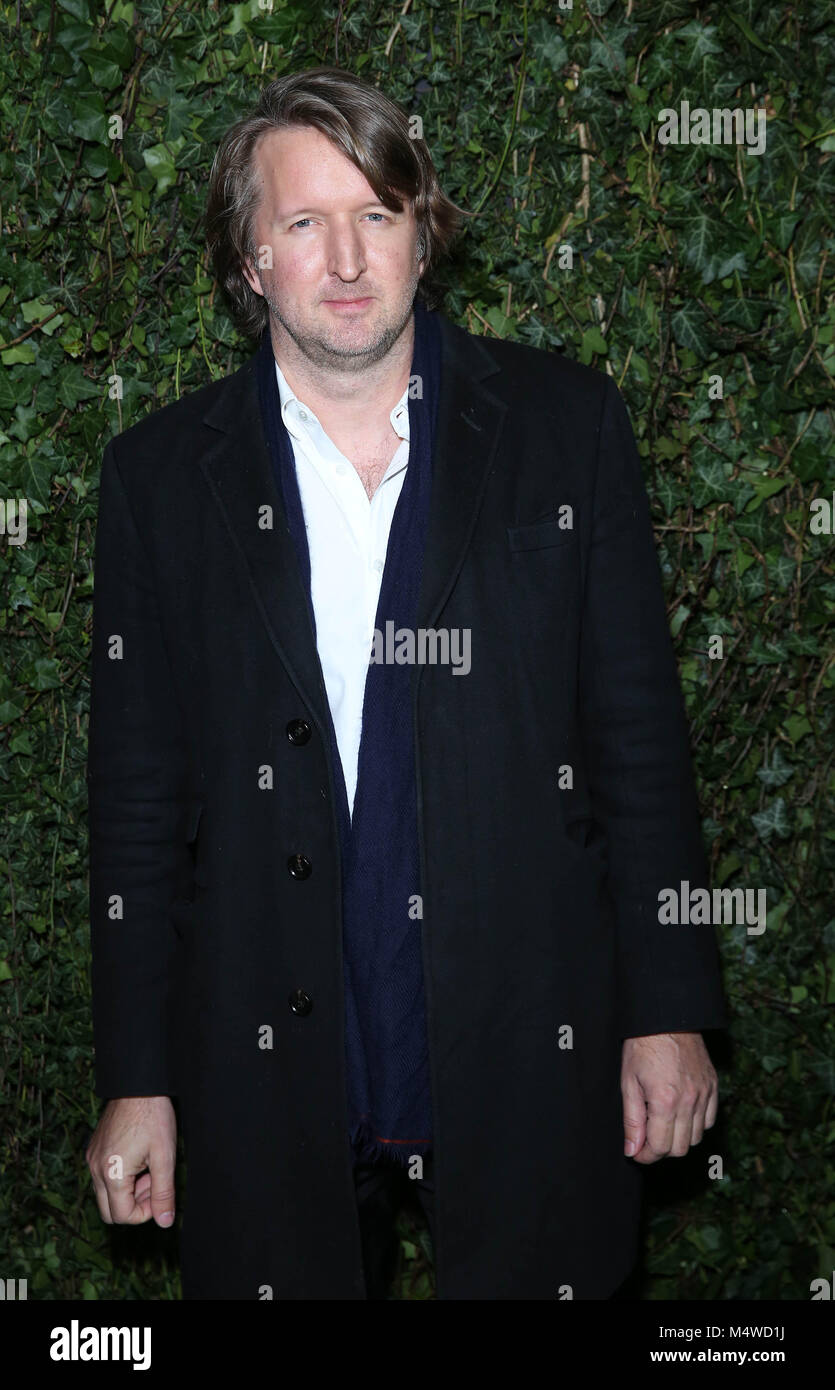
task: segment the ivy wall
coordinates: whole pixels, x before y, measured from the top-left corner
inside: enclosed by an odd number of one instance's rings
[[[473,332],[565,353],[612,375],[626,396],[643,457],[689,719],[715,885],[767,890],[767,929],[718,928],[734,1027],[714,1048],[721,1084],[721,1120],[690,1156],[649,1170],[646,1256],[634,1293],[647,1299],[809,1299],[811,1281],[835,1270],[835,946],[833,441],[835,239],[835,15],[825,0],[692,5],[684,0],[494,3],[489,0],[246,4],[46,1],[1,5],[0,94],[4,136],[0,150],[0,567],[4,591],[0,685],[1,894],[0,1003],[3,1015],[2,1276],[28,1278],[29,1298],[178,1298],[174,1234],[101,1225],[82,1152],[99,1111],[91,1077],[85,764],[97,479],[104,442],[144,414],[236,368],[253,349],[236,332],[207,267],[201,227],[208,171],[219,136],[274,76],[327,62],[362,74],[420,117],[446,192],[471,214],[447,272],[446,314]],[[430,1298],[433,1282],[418,1228],[403,1220],[402,1298]],[[701,141],[717,108],[751,113],[733,140]],[[19,498],[27,499],[25,544],[17,532]]]

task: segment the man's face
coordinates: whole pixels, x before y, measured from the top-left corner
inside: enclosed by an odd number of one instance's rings
[[[273,333],[286,331],[309,360],[319,366],[358,372],[385,356],[408,322],[423,264],[416,259],[417,225],[407,200],[400,214],[385,209],[359,169],[315,128],[303,127],[270,132],[259,140],[254,157],[263,195],[252,226],[258,260],[265,260],[264,247],[270,248],[273,268],[246,267],[246,277],[253,290],[264,295],[273,321]]]

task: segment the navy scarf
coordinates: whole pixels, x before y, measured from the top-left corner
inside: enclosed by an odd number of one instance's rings
[[[412,1154],[426,1154],[431,1146],[432,1118],[421,943],[422,916],[411,698],[413,666],[382,660],[369,663],[365,686],[356,794],[351,818],[332,718],[328,709],[329,744],[336,791],[342,862],[343,946],[349,1129],[353,1163],[385,1156],[407,1164]],[[428,516],[440,372],[440,337],[437,316],[414,301],[415,338],[408,405],[410,430],[408,467],[392,521],[375,623],[385,657],[387,622],[415,633]],[[314,634],[316,629],[310,586],[310,561],[292,445],[284,425],[270,334],[266,330],[257,357],[260,402],[269,452],[306,592]]]

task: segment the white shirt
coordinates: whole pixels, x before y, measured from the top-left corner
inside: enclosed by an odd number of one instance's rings
[[[390,414],[391,423],[401,442],[371,500],[351,462],[338,450],[310,409],[296,397],[276,362],[282,417],[291,439],[310,556],[312,600],[316,624],[317,645],[345,781],[349,811],[352,815],[356,787],[364,692],[391,523],[409,460],[408,386]]]

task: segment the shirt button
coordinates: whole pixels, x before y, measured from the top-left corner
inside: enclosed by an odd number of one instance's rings
[[[384,562],[380,559],[373,560],[372,569],[378,573],[381,573],[384,567]]]
[[[336,466],[336,473],[341,476],[347,474],[347,465],[341,463]]]
[[[303,410],[299,410],[299,417],[305,422],[308,418],[307,413]]]

